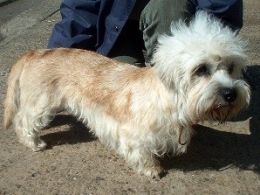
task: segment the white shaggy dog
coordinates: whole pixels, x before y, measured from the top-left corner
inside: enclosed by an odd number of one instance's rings
[[[250,90],[247,84],[239,77],[245,62],[244,44],[238,36],[227,27],[222,26],[221,22],[201,11],[189,25],[182,22],[171,28],[172,35],[160,37],[158,46],[153,59],[154,66],[149,68],[140,68],[110,59],[89,51],[74,49],[60,49],[31,51],[22,57],[13,67],[10,74],[5,105],[5,115],[4,124],[7,129],[12,123],[21,142],[36,152],[47,147],[44,141],[40,139],[38,132],[50,122],[58,111],[65,109],[70,113],[82,120],[100,140],[103,143],[114,149],[125,158],[129,165],[142,174],[154,177],[159,175],[164,171],[156,159],[166,153],[179,154],[185,152],[190,141],[194,125],[205,120],[211,120],[223,122],[237,113],[249,104],[250,96]]]

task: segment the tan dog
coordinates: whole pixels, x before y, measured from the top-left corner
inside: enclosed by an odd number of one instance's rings
[[[139,172],[151,177],[158,176],[163,170],[155,158],[168,153],[179,154],[185,152],[191,138],[192,130],[192,125],[205,120],[216,120],[222,122],[236,114],[249,103],[250,93],[248,85],[240,79],[240,74],[244,64],[245,55],[243,51],[243,43],[238,36],[218,21],[204,13],[198,13],[190,26],[180,22],[178,27],[172,29],[172,36],[162,36],[159,40],[159,45],[153,58],[154,68],[140,68],[127,64],[115,61],[92,52],[75,49],[60,49],[31,51],[22,57],[13,67],[9,78],[7,95],[5,105],[5,115],[4,124],[7,129],[13,123],[20,141],[27,146],[35,151],[43,150],[46,146],[44,141],[40,139],[38,132],[50,122],[58,111],[64,109],[84,122],[103,143],[114,149],[125,158],[132,167]]]

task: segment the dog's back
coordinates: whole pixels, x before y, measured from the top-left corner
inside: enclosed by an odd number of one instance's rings
[[[36,106],[34,102],[38,101],[40,107],[58,107],[75,109],[75,102],[81,102],[83,98],[92,105],[97,105],[108,114],[115,118],[125,120],[129,116],[128,111],[131,107],[130,100],[135,98],[135,93],[143,97],[147,95],[147,91],[157,88],[161,91],[161,87],[158,86],[158,80],[152,71],[146,68],[138,68],[134,66],[115,61],[90,51],[75,49],[58,48],[49,50],[47,49],[31,51],[24,55],[13,67],[9,76],[7,96],[5,103],[4,127],[8,128],[11,124],[20,106],[24,112],[33,113],[25,110],[30,106],[32,108]],[[156,83],[151,87],[152,82]],[[73,111],[76,113],[79,111]]]

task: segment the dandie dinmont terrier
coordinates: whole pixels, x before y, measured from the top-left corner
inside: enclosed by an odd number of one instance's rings
[[[157,159],[167,153],[180,154],[185,152],[190,141],[193,130],[193,125],[206,120],[223,122],[235,115],[249,104],[250,98],[250,88],[241,78],[241,71],[244,67],[246,56],[244,50],[245,45],[238,35],[216,19],[203,12],[199,12],[189,25],[181,22],[171,28],[171,35],[163,35],[158,40],[158,45],[153,58],[153,67],[141,68],[113,60],[90,51],[75,49],[47,49],[31,51],[24,55],[13,67],[9,77],[7,95],[5,103],[5,112],[4,125],[7,129],[12,123],[20,141],[34,151],[42,150],[47,146],[38,134],[40,129],[45,128],[59,110],[66,110],[86,124],[101,142],[117,151],[137,172],[154,178],[164,172]]]

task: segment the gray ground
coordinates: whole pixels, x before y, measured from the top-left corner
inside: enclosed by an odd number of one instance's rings
[[[71,117],[64,115],[58,116],[48,129],[44,130],[42,137],[52,147],[46,151],[34,153],[17,142],[14,130],[0,130],[0,194],[200,194],[260,194],[260,120],[260,103],[259,99],[260,89],[260,55],[258,51],[260,44],[260,16],[259,12],[260,4],[259,0],[246,0],[245,5],[245,18],[244,27],[241,33],[249,42],[249,52],[248,73],[253,91],[252,103],[248,111],[244,113],[234,121],[221,126],[213,125],[209,127],[201,126],[197,129],[197,134],[192,141],[187,154],[173,159],[165,159],[161,162],[170,172],[160,180],[154,180],[135,174],[114,152],[107,149],[88,133],[87,129]],[[7,76],[11,66],[19,55],[30,49],[46,47],[47,41],[53,26],[59,19],[57,11],[59,4],[59,0],[0,0],[0,101],[2,102],[5,96]],[[2,121],[3,107],[0,103],[0,121]]]

